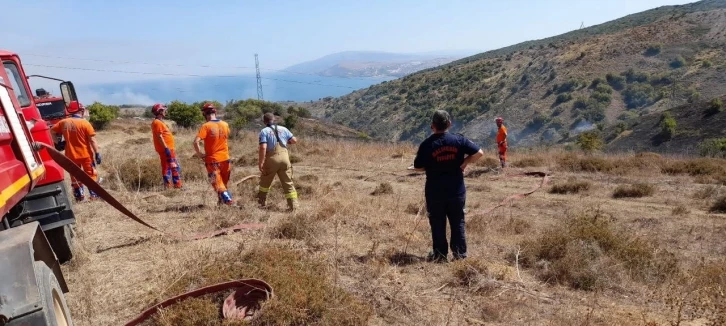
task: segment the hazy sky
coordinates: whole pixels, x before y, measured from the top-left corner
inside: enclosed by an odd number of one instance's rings
[[[611,0],[607,1],[571,0],[530,1],[520,0],[497,1],[475,0],[356,0],[284,1],[202,0],[2,0],[3,24],[0,34],[2,48],[20,53],[29,73],[46,74],[86,84],[100,82],[165,77],[152,74],[236,74],[254,71],[254,53],[259,53],[262,72],[278,69],[340,51],[365,50],[414,53],[432,51],[467,50],[473,53],[505,46],[527,40],[549,37],[579,28],[582,22],[587,26],[601,23],[633,13],[660,6],[693,2],[676,0]],[[57,66],[74,68],[145,72],[151,74],[145,75],[40,67],[31,65]],[[152,64],[131,64],[140,62]]]

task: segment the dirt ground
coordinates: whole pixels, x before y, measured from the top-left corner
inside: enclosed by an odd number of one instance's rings
[[[423,261],[430,248],[430,227],[422,209],[424,176],[405,170],[413,161],[416,146],[312,139],[299,135],[300,144],[290,146],[301,207],[295,214],[285,213],[285,201],[279,184],[273,186],[270,210],[256,207],[256,179],[230,187],[242,208],[219,207],[200,160],[191,159],[193,131],[176,131],[176,145],[185,175],[185,190],[139,189],[147,170],[154,171],[149,178],[160,184],[158,157],[153,150],[148,120],[119,120],[97,135],[104,158],[99,172],[110,192],[131,210],[151,224],[171,232],[190,233],[208,231],[244,222],[261,222],[267,225],[263,230],[243,231],[204,240],[176,241],[132,221],[103,202],[89,202],[73,205],[77,215],[74,260],[62,267],[71,291],[66,296],[75,325],[121,325],[160,300],[237,275],[262,278],[273,286],[278,304],[262,314],[279,314],[258,322],[263,324],[480,325],[705,325],[726,315],[726,309],[703,289],[721,288],[725,284],[723,272],[701,277],[699,271],[724,267],[726,215],[709,211],[719,196],[726,194],[722,185],[695,182],[704,179],[685,174],[665,174],[650,165],[619,173],[563,168],[562,153],[543,152],[511,155],[512,166],[502,171],[486,166],[494,162],[494,149],[485,149],[485,159],[467,169],[467,238],[470,256],[465,261],[437,264]],[[230,142],[234,165],[231,184],[257,172],[256,134],[246,133]],[[214,312],[218,299],[209,298],[205,320],[174,322],[174,308],[160,313],[148,324],[221,325]],[[486,214],[482,213],[511,195],[532,190],[542,182],[540,177],[519,175],[525,171],[548,171],[550,182],[531,196],[513,201]],[[613,198],[615,188],[640,182],[653,186],[652,193],[636,198]],[[574,237],[576,216],[589,216],[595,237]],[[579,193],[558,194],[548,192],[552,185],[569,182],[588,183]],[[122,182],[129,162],[143,162],[137,168],[141,183]],[[288,267],[298,256],[302,266],[320,266],[312,276]],[[570,239],[557,249],[561,254],[543,254],[546,241]],[[609,224],[603,226],[598,218],[606,216]],[[246,258],[256,266],[244,265]],[[187,305],[187,313],[197,313]]]

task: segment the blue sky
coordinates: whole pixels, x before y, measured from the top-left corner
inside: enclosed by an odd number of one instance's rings
[[[497,1],[473,0],[356,0],[283,1],[163,0],[2,0],[3,26],[0,32],[3,48],[19,53],[26,64],[80,68],[147,72],[152,74],[142,75],[30,66],[25,68],[31,73],[59,76],[84,84],[158,78],[154,73],[211,75],[248,73],[254,70],[254,53],[259,53],[262,71],[271,71],[340,51],[363,50],[412,53],[434,51],[453,51],[464,50],[472,54],[521,42],[560,34],[578,28],[582,22],[587,26],[601,23],[633,13],[664,5],[682,4],[694,1],[664,0],[610,0],[606,1],[572,0],[529,1],[521,0]],[[151,65],[120,63],[119,61],[152,63]],[[77,60],[94,59],[103,61]]]

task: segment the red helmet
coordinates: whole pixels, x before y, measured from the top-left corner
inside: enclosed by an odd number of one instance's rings
[[[71,101],[68,106],[67,109],[68,113],[75,113],[82,110],[85,110],[85,108],[80,102],[76,101]]]
[[[495,120],[496,123],[503,123],[503,118],[501,117],[497,117]]]
[[[155,103],[151,109],[151,111],[154,116],[158,115],[162,112],[167,110],[167,108],[164,104],[158,103],[156,105]]]
[[[207,114],[216,113],[216,109],[213,103],[205,103],[202,108],[202,110],[205,115]]]

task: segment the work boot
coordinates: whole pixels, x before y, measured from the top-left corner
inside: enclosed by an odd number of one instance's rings
[[[267,193],[262,192],[258,192],[257,199],[258,197],[258,203],[261,207],[265,207],[266,205]]]
[[[295,211],[299,206],[298,201],[295,199],[287,199],[288,211]]]

